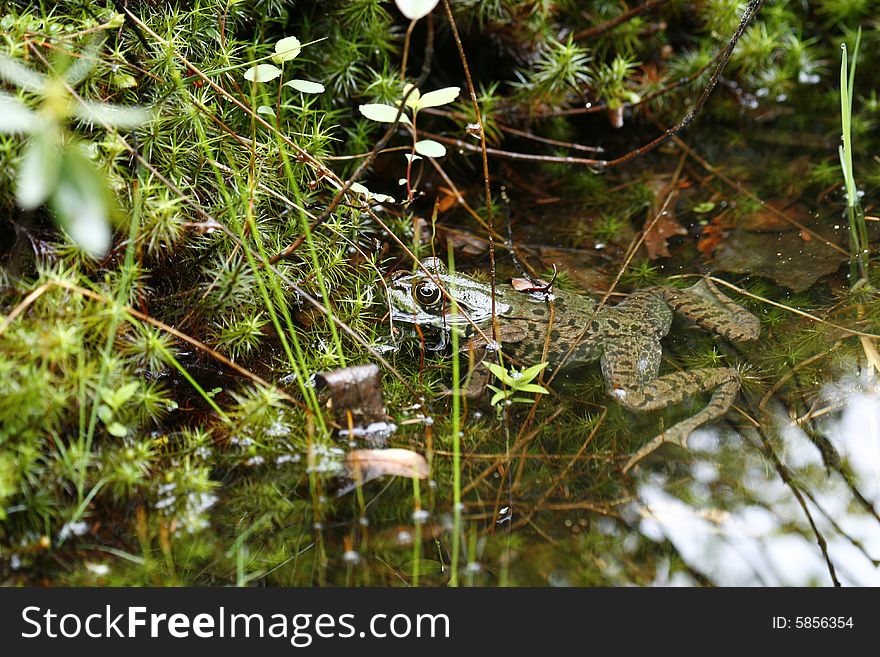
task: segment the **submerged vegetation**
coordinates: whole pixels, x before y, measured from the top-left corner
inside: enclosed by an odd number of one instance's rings
[[[6,584],[467,585],[725,583],[664,531],[645,529],[655,517],[639,479],[621,472],[629,457],[661,429],[705,406],[705,402],[634,416],[608,397],[599,367],[559,376],[550,387],[540,362],[495,365],[494,396],[472,401],[454,393],[470,364],[389,323],[388,272],[417,269],[432,254],[497,286],[515,277],[536,288],[549,284],[616,302],[620,294],[659,283],[686,286],[705,273],[762,320],[759,344],[739,348],[676,321],[660,370],[737,367],[743,391],[712,444],[698,437],[689,451],[664,447],[640,467],[670,498],[690,505],[718,527],[744,507],[777,515],[780,534],[803,536],[827,568],[809,582],[856,578],[825,546],[832,536],[876,559],[879,546],[840,521],[820,492],[831,481],[860,516],[880,523],[874,498],[829,422],[847,416],[843,390],[856,390],[875,406],[880,306],[874,213],[880,184],[879,98],[873,79],[880,37],[868,0],[777,1],[455,0],[451,2],[198,0],[189,2],[0,2],[0,582]],[[381,365],[385,407],[395,426],[388,445],[425,455],[429,478],[387,477],[349,483],[351,451],[364,445],[335,418],[318,383],[320,373],[371,362]],[[783,489],[757,495],[756,471]],[[792,456],[795,431],[816,459]],[[433,10],[410,21],[397,5]]]

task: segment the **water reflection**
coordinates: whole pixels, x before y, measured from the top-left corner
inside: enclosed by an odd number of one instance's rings
[[[655,541],[669,540],[691,568],[721,586],[784,585],[831,585],[830,571],[801,505],[761,450],[759,442],[718,429],[693,433],[690,443],[695,452],[707,452],[707,460],[695,460],[687,483],[679,476],[650,474],[640,486],[639,530]],[[774,448],[803,493],[804,501],[827,544],[828,555],[842,585],[880,586],[880,519],[856,498],[856,489],[876,510],[880,497],[880,390],[875,383],[869,386],[847,382],[823,389],[822,400],[828,408],[841,410],[821,416],[818,425],[852,473],[852,488],[838,471],[827,468],[817,447],[797,424],[781,414],[777,419],[781,441]],[[738,492],[724,486],[717,458],[728,449],[737,450],[743,462]],[[699,583],[688,572],[658,573],[655,585],[694,585]]]

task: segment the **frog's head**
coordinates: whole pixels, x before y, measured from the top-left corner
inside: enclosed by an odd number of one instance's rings
[[[455,300],[460,310],[467,314],[471,321],[479,326],[491,320],[492,310],[491,287],[461,273],[450,274],[438,258],[431,257],[424,260],[423,265],[432,275],[427,276],[421,268],[414,272],[399,272],[394,275],[388,285],[391,319],[396,321],[444,331],[454,326],[463,326],[471,324],[462,314],[453,313],[452,304],[438,286],[438,281]],[[500,295],[496,295],[496,315],[509,311],[509,306],[501,302]]]

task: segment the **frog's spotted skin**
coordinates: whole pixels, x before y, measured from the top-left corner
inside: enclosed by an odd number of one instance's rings
[[[695,428],[724,414],[734,402],[740,386],[739,374],[732,368],[703,368],[658,376],[662,352],[660,340],[668,333],[675,310],[704,328],[737,342],[755,339],[759,334],[759,319],[718,291],[707,279],[686,290],[658,287],[637,291],[615,306],[605,306],[596,314],[597,303],[586,297],[560,291],[550,295],[515,292],[509,285],[496,285],[496,311],[503,354],[519,365],[531,365],[546,359],[550,373],[562,365],[578,365],[599,359],[609,394],[626,408],[638,412],[661,409],[699,393],[713,391],[707,407],[657,436],[628,460],[624,472],[665,442],[686,446],[686,439]],[[423,261],[431,277],[422,272],[398,274],[389,285],[391,316],[394,321],[445,330],[454,325],[469,325],[469,347],[479,353],[478,359],[486,358],[486,341],[475,333],[468,320],[451,312],[451,304],[436,286],[439,281],[470,318],[487,335],[491,333],[491,288],[463,274],[449,274],[436,257]],[[470,393],[479,393],[488,381],[488,370],[478,365],[471,379]]]

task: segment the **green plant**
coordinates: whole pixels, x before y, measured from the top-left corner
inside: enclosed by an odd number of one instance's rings
[[[857,279],[867,279],[868,239],[864,213],[859,198],[859,193],[854,176],[852,134],[852,105],[855,74],[861,39],[860,28],[855,39],[851,64],[847,67],[847,49],[845,44],[841,45],[840,96],[842,135],[842,143],[839,147],[840,162],[845,182],[847,205],[847,215],[850,227],[851,267],[851,275],[854,284]]]
[[[118,420],[119,413],[125,403],[129,401],[135,393],[140,385],[136,382],[130,382],[114,390],[103,389],[99,391],[103,403],[97,406],[97,415],[106,426],[108,433],[117,437],[124,437],[129,433],[129,429]]]
[[[522,100],[551,107],[559,107],[573,97],[581,96],[584,88],[593,80],[593,71],[589,68],[592,57],[589,50],[577,44],[569,37],[565,42],[549,39],[540,51],[538,60],[526,71],[522,75],[523,81],[516,83],[515,87]]]
[[[487,386],[495,393],[491,399],[490,404],[496,407],[499,414],[503,411],[504,406],[516,403],[522,403],[529,404],[534,403],[535,399],[519,396],[526,393],[549,394],[548,390],[542,386],[531,382],[548,366],[547,361],[520,370],[508,369],[500,365],[492,363],[486,363],[489,369],[502,384],[501,388],[491,385]]]
[[[397,107],[381,103],[364,104],[359,107],[360,113],[368,119],[382,123],[394,123],[398,121],[410,131],[412,138],[411,152],[405,154],[407,162],[406,175],[400,182],[406,185],[408,202],[412,200],[415,189],[412,183],[412,168],[413,162],[424,157],[438,158],[446,155],[446,148],[439,142],[429,139],[419,140],[416,126],[419,111],[428,108],[437,107],[454,102],[460,92],[460,87],[447,87],[422,94],[419,89],[410,84],[406,84],[403,89],[401,99],[397,103]],[[379,202],[386,200],[394,201],[390,196],[372,194],[365,186],[352,186],[353,190]],[[412,113],[412,119],[400,106]]]
[[[639,66],[637,62],[618,55],[611,62],[600,65],[596,73],[596,78],[593,86],[596,97],[605,102],[610,112],[615,117],[611,122],[616,127],[622,127],[623,121],[622,108],[628,103],[638,103],[641,97],[626,84],[629,76]]]

